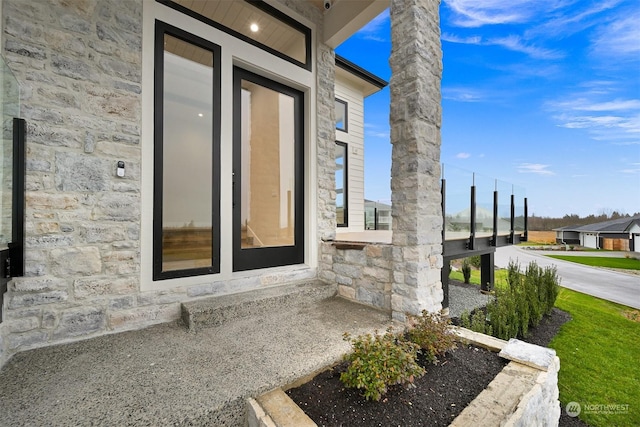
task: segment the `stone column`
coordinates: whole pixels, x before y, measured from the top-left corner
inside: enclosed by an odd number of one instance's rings
[[[424,309],[431,312],[440,311],[443,294],[440,274],[443,262],[442,253],[442,224],[440,184],[441,98],[442,54],[440,40],[438,0],[391,0],[390,15],[391,19],[392,47],[390,62],[392,73],[390,84],[391,100],[390,117],[392,152],[392,168],[391,175],[394,259],[394,270],[392,290],[392,310],[394,319],[405,321],[405,314],[418,314]]]

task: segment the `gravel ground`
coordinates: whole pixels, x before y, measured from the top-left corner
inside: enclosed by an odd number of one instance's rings
[[[481,293],[479,286],[467,284],[460,282],[450,280],[449,287],[449,316],[452,318],[458,317],[466,310],[470,312],[477,308],[486,306],[490,296]]]

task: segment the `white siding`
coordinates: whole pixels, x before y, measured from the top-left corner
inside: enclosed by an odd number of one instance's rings
[[[336,141],[347,143],[348,147],[347,154],[347,164],[348,180],[347,184],[348,198],[348,227],[337,227],[337,233],[364,230],[364,100],[362,89],[343,79],[336,76],[335,91],[335,98],[348,102],[347,122],[347,133],[336,129]]]

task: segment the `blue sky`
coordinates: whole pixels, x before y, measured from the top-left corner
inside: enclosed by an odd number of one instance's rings
[[[444,72],[442,84],[443,110],[441,162],[445,164],[445,177],[459,170],[474,171],[485,183],[494,178],[525,188],[531,214],[539,216],[583,215],[617,212],[632,214],[640,211],[640,2],[629,0],[509,0],[443,0],[440,9]],[[365,196],[374,200],[390,200],[389,182],[391,157],[388,120],[389,92],[388,88],[365,100]],[[391,47],[389,14],[388,9],[336,49],[337,53],[388,81],[391,72],[388,62]]]

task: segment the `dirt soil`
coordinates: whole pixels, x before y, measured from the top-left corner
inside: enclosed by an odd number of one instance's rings
[[[318,426],[363,426],[401,426],[405,427],[418,426],[448,426],[455,418],[489,383],[500,372],[507,362],[492,352],[472,346],[458,344],[458,348],[442,357],[438,365],[425,364],[427,373],[415,381],[415,387],[406,389],[399,385],[391,387],[379,402],[367,401],[358,390],[345,388],[339,379],[340,373],[347,367],[344,363],[323,372],[307,383],[297,388],[288,390],[287,394],[297,403]],[[558,331],[561,325],[570,320],[570,315],[555,308],[551,315],[544,318],[539,326],[531,330],[525,341],[546,346]],[[560,426],[588,426],[576,418],[568,417],[563,409]],[[421,365],[426,362],[420,358]]]
[[[554,244],[556,243],[556,231],[528,231],[528,241],[533,243]]]

